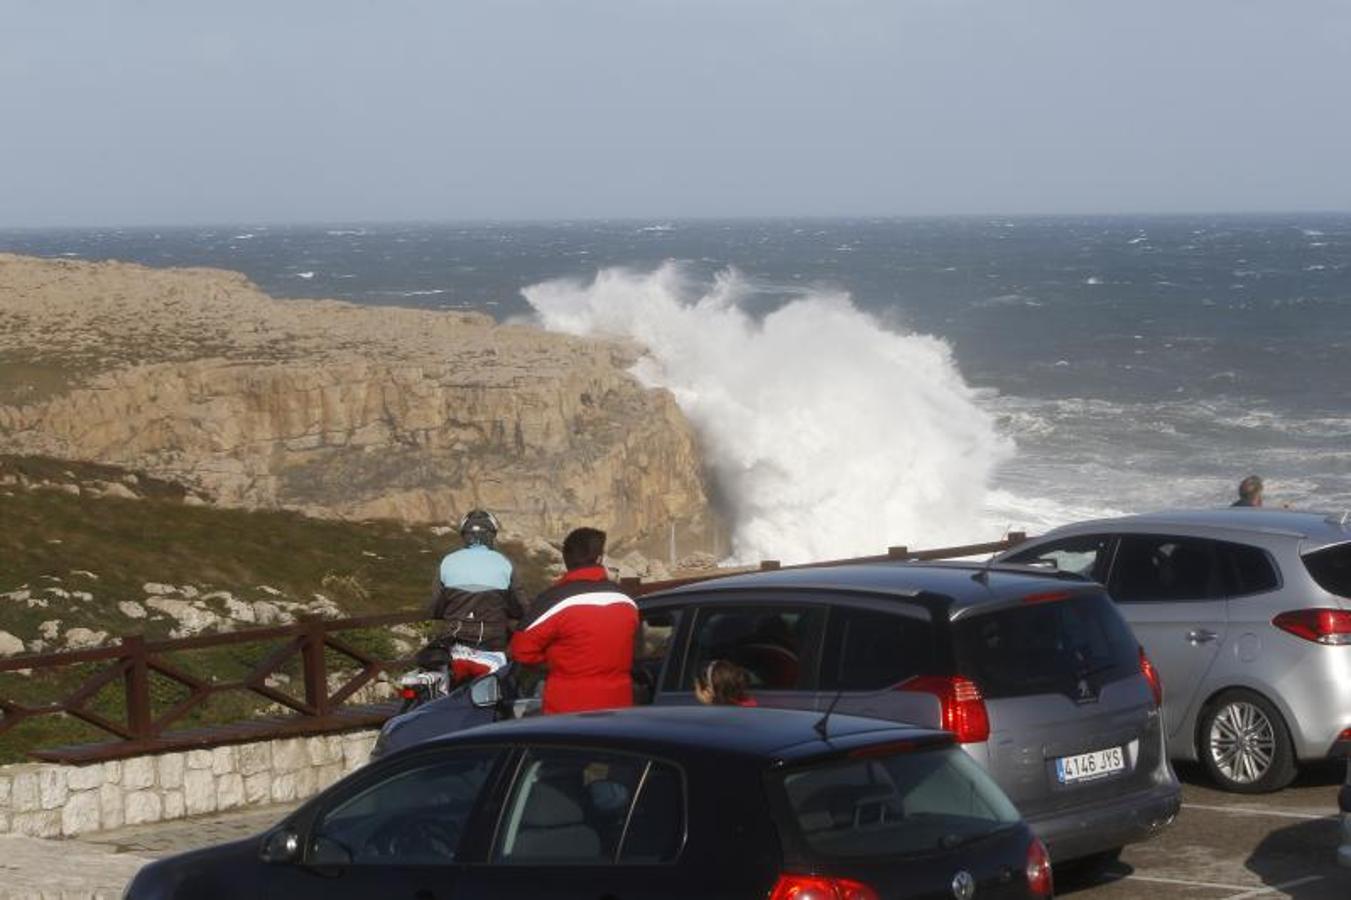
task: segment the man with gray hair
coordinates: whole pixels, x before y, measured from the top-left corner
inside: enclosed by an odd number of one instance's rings
[[[1263,480],[1257,475],[1246,476],[1240,483],[1238,489],[1239,497],[1231,506],[1236,507],[1261,507],[1263,502]]]

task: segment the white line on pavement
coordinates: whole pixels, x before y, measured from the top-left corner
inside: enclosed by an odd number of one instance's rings
[[[1335,814],[1316,814],[1277,810],[1188,803],[1183,803],[1181,807],[1186,808],[1210,811],[1215,811],[1238,814],[1312,820],[1335,819],[1339,817]]]
[[[1130,874],[1108,876],[1107,880],[1131,880],[1162,884],[1193,887],[1201,887],[1235,891],[1248,891],[1252,889],[1250,885],[1240,885],[1199,881],[1153,876]]]
[[[1267,886],[1227,897],[1222,900],[1245,900],[1278,891],[1283,891],[1290,888],[1322,880],[1323,876],[1312,875],[1276,885]]]

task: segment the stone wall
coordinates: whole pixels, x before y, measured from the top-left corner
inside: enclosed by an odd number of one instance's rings
[[[43,837],[71,836],[130,825],[184,818],[242,807],[294,801],[315,794],[366,762],[377,732],[364,732],[277,740],[149,756],[83,766],[51,764],[21,764],[0,767],[0,832]]]

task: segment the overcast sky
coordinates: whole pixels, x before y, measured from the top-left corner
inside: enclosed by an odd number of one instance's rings
[[[1351,4],[1343,0],[786,0],[230,0],[224,3],[171,0],[0,0],[0,226],[565,218],[974,213],[1351,210]]]

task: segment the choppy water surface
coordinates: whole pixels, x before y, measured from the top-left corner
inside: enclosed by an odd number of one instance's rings
[[[876,550],[882,545],[994,536],[1008,526],[1036,529],[1087,515],[1169,506],[1227,504],[1239,478],[1253,470],[1268,478],[1268,501],[1339,510],[1351,508],[1351,215],[1228,217],[821,220],[279,227],[0,232],[0,249],[21,253],[239,269],[276,297],[340,297],[362,303],[480,309],[501,318],[532,316],[557,330],[634,334],[654,350],[639,375],[673,390],[697,426],[737,527],[741,553],[781,556]]]

